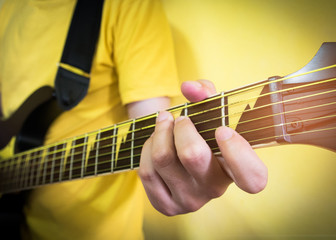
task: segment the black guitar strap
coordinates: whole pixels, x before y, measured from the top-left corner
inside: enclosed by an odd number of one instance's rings
[[[63,111],[71,109],[79,103],[85,96],[88,90],[90,79],[90,72],[93,58],[99,34],[103,4],[104,0],[78,0],[74,12],[71,24],[68,33],[60,64],[57,73],[55,81],[55,86],[56,96],[58,105],[53,97],[39,108],[44,115],[48,115],[44,110],[49,109],[53,106],[51,117],[47,122],[46,126]],[[4,237],[11,236],[10,239],[21,239],[20,234],[20,226],[24,219],[22,209],[29,191],[23,191],[18,194],[6,194],[0,198],[0,230]],[[33,140],[38,139],[39,144],[43,143],[44,131],[33,136]],[[31,132],[29,130],[31,125],[28,123],[22,127],[22,134],[16,138],[26,138],[21,136],[26,136],[24,129],[28,129],[27,132]],[[25,120],[28,122],[35,122],[34,118]],[[23,146],[28,143],[22,141]],[[29,139],[28,146],[31,142]],[[25,151],[25,148],[20,149]]]
[[[89,85],[92,62],[95,51],[100,29],[103,4],[104,0],[78,0],[74,12],[61,59],[55,81],[55,88],[57,100],[62,109],[69,110],[75,106],[84,98],[87,93]]]

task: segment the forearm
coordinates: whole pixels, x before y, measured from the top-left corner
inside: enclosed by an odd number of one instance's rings
[[[129,118],[135,118],[150,114],[157,112],[161,110],[164,110],[170,107],[170,99],[167,97],[158,97],[156,98],[152,98],[141,101],[131,103],[127,105],[127,107]]]

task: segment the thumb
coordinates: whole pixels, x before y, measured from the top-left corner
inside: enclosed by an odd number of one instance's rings
[[[267,183],[267,178],[268,172],[266,167],[246,140],[235,131],[233,129],[226,127],[219,127],[216,131],[215,135],[217,143],[221,152],[223,158],[219,158],[219,161],[223,168],[236,184],[239,187],[243,190],[250,193],[257,193],[263,190]]]

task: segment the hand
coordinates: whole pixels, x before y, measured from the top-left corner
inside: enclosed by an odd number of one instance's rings
[[[197,131],[190,119],[186,117],[179,117],[175,120],[169,112],[161,111],[158,117],[154,133],[146,142],[143,148],[138,172],[150,201],[155,208],[162,213],[170,216],[195,211],[212,199],[221,196],[232,182],[245,191],[251,193],[257,193],[265,188],[267,181],[267,169],[246,140],[233,130],[227,127],[221,127],[216,130],[216,139],[223,157],[215,157],[209,147]],[[215,86],[209,81],[201,80],[196,82],[185,82],[181,88],[183,94],[189,101],[199,101],[215,93]]]

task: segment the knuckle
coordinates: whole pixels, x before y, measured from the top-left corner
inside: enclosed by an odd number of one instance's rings
[[[185,199],[182,205],[183,213],[187,213],[194,212],[200,209],[204,204],[200,201],[196,199],[190,198],[186,198],[188,199]]]
[[[161,201],[160,203],[152,204],[155,209],[161,213],[167,216],[176,216],[174,215],[182,214],[181,213],[176,205],[171,202],[172,203],[163,202]]]
[[[221,196],[222,196],[226,189],[227,188],[215,187],[211,187],[207,188],[207,196],[211,199],[217,198]]]
[[[202,165],[202,164],[207,152],[197,145],[190,145],[184,149],[179,153],[179,157],[184,164],[185,165],[188,167],[196,167]]]
[[[160,168],[164,168],[171,164],[175,156],[174,155],[175,150],[164,148],[163,148],[158,151],[153,152],[152,155],[152,159],[154,166],[156,166]]]
[[[155,178],[155,173],[150,171],[148,171],[142,168],[139,168],[138,170],[138,174],[140,178],[143,182],[152,182]]]
[[[174,208],[163,208],[159,209],[157,208],[158,211],[167,216],[174,216],[178,214],[180,213]]]

